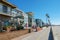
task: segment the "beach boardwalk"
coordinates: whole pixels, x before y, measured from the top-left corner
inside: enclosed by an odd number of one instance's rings
[[[11,40],[48,40],[49,36],[50,28],[49,26],[48,28],[46,28],[42,30],[37,32],[33,32],[25,35],[23,36],[18,37]]]

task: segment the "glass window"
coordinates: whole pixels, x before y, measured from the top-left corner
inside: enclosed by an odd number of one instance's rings
[[[3,12],[6,13],[7,13],[8,9],[7,6],[3,5]]]
[[[10,8],[10,13],[12,10],[12,8]]]

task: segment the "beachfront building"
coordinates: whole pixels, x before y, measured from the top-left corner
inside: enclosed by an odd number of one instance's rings
[[[37,27],[39,27],[40,23],[40,19],[36,19],[35,18]]]
[[[31,12],[24,13],[23,11],[18,9],[15,5],[13,5],[5,0],[0,0],[0,27],[2,25],[1,22],[2,22],[4,26],[11,26],[12,25],[16,28],[19,24],[19,26],[22,25],[22,26],[27,28],[28,27],[32,27],[34,24],[33,13]]]
[[[15,19],[13,20],[16,20],[20,26],[21,22],[25,21],[24,20],[24,15],[23,17],[24,12],[16,8],[15,11],[16,9],[16,13],[17,12],[13,18]]]
[[[18,29],[18,30],[22,28],[24,23],[24,14],[23,16],[24,12],[23,11],[18,9],[18,8],[15,9],[17,13],[15,16],[14,18],[13,16],[13,18],[15,22],[15,24]]]
[[[19,25],[20,23],[21,25],[20,21],[23,21],[24,17],[23,16],[23,12],[17,8],[13,9],[13,14],[14,12],[13,16],[15,17],[12,17],[14,21],[17,21]]]
[[[22,21],[24,20],[23,11],[20,10],[15,6],[5,0],[0,0],[0,26],[6,27],[4,26],[10,26],[14,24],[15,24],[14,27],[18,22],[18,24],[22,24],[23,22]],[[3,28],[1,27],[0,27],[1,30]],[[16,24],[16,22],[17,22],[17,23]]]
[[[31,12],[27,12],[28,16],[28,27],[32,27],[32,25],[33,13]]]
[[[34,17],[32,20],[32,26],[36,26],[36,22]]]
[[[0,0],[0,20],[3,21],[7,21],[11,19],[12,16],[13,18],[13,15],[12,10],[17,7],[3,0]]]
[[[24,13],[23,16],[24,14],[24,25],[23,23],[24,29],[28,29],[28,14]]]
[[[15,10],[16,6],[13,5],[5,0],[0,0],[0,30],[2,30],[2,27],[10,25],[9,22],[10,21],[13,16],[14,18],[14,13],[12,12],[14,8]]]
[[[44,22],[40,19],[36,19],[36,21],[35,19],[37,27],[43,27],[44,26]]]

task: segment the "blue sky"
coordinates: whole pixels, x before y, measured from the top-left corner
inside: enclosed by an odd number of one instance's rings
[[[44,20],[42,21],[46,22],[46,18],[45,14],[48,13],[50,17],[51,23],[54,24],[60,24],[60,0],[7,0],[13,4],[15,4],[19,9],[24,11],[25,12],[33,12],[34,14],[34,18],[38,18]]]

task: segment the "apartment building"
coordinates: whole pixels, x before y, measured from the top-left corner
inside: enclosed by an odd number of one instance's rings
[[[24,14],[24,25],[23,23],[24,29],[28,29],[28,14],[24,13],[23,16]]]
[[[34,17],[32,20],[32,26],[36,26],[36,22]]]
[[[27,12],[28,16],[28,27],[32,27],[32,26],[33,14],[32,12]]]
[[[11,19],[12,16],[13,18],[14,13],[12,12],[14,8],[15,9],[17,7],[3,0],[0,0],[0,20],[3,21],[7,21]]]
[[[16,9],[17,13],[14,17],[14,18],[20,25],[23,21],[24,23],[24,12],[23,11],[18,9],[17,7]]]
[[[13,23],[16,25],[13,26],[17,25],[15,24],[17,22],[19,24],[23,23],[24,19],[24,15],[23,17],[24,12],[20,10],[14,5],[10,3],[5,0],[0,0],[0,21],[2,24],[2,21],[4,26],[8,26],[9,25]],[[8,23],[10,22],[10,24]],[[0,25],[1,25],[1,24],[0,23]],[[0,28],[1,28],[1,27],[0,26]]]
[[[13,23],[18,22],[18,24],[23,24],[24,28],[25,26],[28,27],[32,27],[33,21],[32,23],[33,19],[33,13],[31,12],[24,13],[22,10],[20,10],[14,5],[10,3],[5,0],[0,0],[0,21],[3,22],[5,22],[3,23],[9,25],[7,23],[8,21]]]
[[[36,21],[35,19],[37,27],[44,27],[45,23],[40,19],[36,19]]]

